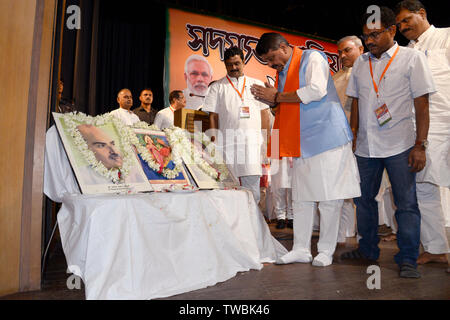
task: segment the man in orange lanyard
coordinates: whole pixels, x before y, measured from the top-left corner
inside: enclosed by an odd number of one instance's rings
[[[178,90],[174,90],[169,94],[169,98],[170,106],[159,111],[156,116],[154,123],[158,128],[162,130],[166,128],[170,127],[174,125],[174,113],[176,110],[184,108],[186,105],[186,99],[182,91]]]
[[[399,46],[394,40],[396,32],[396,20],[392,9],[380,7],[380,20],[373,22],[367,13],[363,18],[363,39],[370,52],[364,54],[355,62],[346,93],[352,99],[351,127],[354,134],[354,145],[361,181],[361,197],[354,199],[357,209],[357,225],[360,238],[358,249],[341,254],[342,259],[362,259],[377,260],[380,252],[378,245],[380,239],[377,235],[378,221],[378,210],[375,198],[379,190],[383,171],[386,167],[391,184],[394,198],[397,209],[395,215],[398,226],[397,241],[400,250],[394,258],[400,269],[399,276],[407,278],[420,278],[416,261],[419,255],[420,237],[420,213],[417,202],[415,175],[424,168],[426,161],[425,151],[429,124],[429,94],[435,92],[435,86],[424,54],[418,51]]]
[[[261,129],[267,131],[270,126],[269,106],[255,99],[250,91],[250,86],[256,83],[263,85],[262,81],[244,75],[244,55],[241,49],[237,47],[230,47],[224,53],[224,61],[227,75],[212,84],[205,99],[202,110],[210,113],[210,128],[216,132],[211,135],[213,140],[219,148],[223,146],[224,159],[234,175],[240,178],[241,185],[251,191],[256,202],[258,205],[260,198],[260,178],[262,174],[261,157],[261,147],[263,140]]]

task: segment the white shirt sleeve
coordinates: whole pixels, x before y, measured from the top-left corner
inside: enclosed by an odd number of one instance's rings
[[[409,78],[412,95],[414,99],[423,95],[432,93],[436,92],[435,86],[429,65],[425,54],[419,51],[415,51],[418,53],[414,57],[410,62],[410,69]]]
[[[160,111],[156,114],[155,119],[153,124],[157,126],[157,127],[161,129],[161,125],[162,125],[164,121],[164,117],[161,113],[161,111]]]
[[[362,56],[360,56],[355,62],[352,69],[351,76],[350,76],[345,94],[349,97],[355,98],[359,98],[358,92],[358,88],[356,76],[358,74],[359,66],[359,65],[362,60]]]
[[[297,90],[297,94],[301,100],[303,104],[307,104],[313,101],[318,101],[322,99],[327,93],[327,88],[329,76],[330,75],[328,63],[319,52],[312,52],[309,58],[308,64],[306,68],[306,72],[305,76],[306,84],[299,83],[302,87]]]
[[[217,101],[219,86],[218,84],[213,84],[213,85],[209,87],[207,94],[204,101],[202,111],[218,113],[217,110]]]

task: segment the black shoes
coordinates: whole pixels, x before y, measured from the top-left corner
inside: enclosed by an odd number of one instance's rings
[[[286,226],[286,219],[279,219],[276,226],[276,229],[284,229]]]
[[[378,264],[377,260],[373,260],[368,258],[359,251],[359,249],[355,249],[355,250],[345,252],[340,255],[340,259],[341,261],[345,260],[366,264]]]
[[[293,229],[293,219],[288,219],[287,222],[287,227],[291,229]]]
[[[283,229],[287,227],[291,229],[293,229],[293,219],[278,219],[277,222],[276,229]]]
[[[415,266],[409,263],[403,263],[400,267],[400,269],[399,276],[403,278],[420,278],[421,276],[420,272],[419,272]]]

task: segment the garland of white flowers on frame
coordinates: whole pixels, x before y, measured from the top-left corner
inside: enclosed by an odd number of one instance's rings
[[[130,171],[130,170],[134,163],[133,159],[134,153],[127,139],[128,128],[120,120],[108,113],[94,117],[79,112],[65,113],[63,117],[66,125],[75,145],[90,167],[99,174],[115,183],[123,181]],[[112,122],[113,123],[118,132],[119,140],[119,149],[121,149],[123,162],[121,168],[115,168],[107,169],[102,162],[96,159],[94,152],[90,150],[86,141],[80,132],[77,127],[83,124],[92,125],[98,127]]]
[[[194,148],[191,142],[188,137],[189,134],[184,130],[180,128],[173,126],[164,130],[168,139],[170,144],[180,146],[180,151],[183,158],[191,163],[195,163],[202,171],[217,181],[224,181],[227,177],[227,170],[226,166],[222,164],[218,164],[219,170],[217,170],[214,168],[207,162],[203,159],[201,154]],[[193,140],[196,141],[200,141],[207,145],[210,141],[209,137],[200,132],[200,135],[194,135],[194,139],[199,136],[200,140]]]
[[[138,138],[135,133],[133,128],[139,129],[143,129],[157,131],[161,131],[158,127],[154,125],[150,126],[145,122],[140,121],[140,122],[134,124],[132,128],[128,128],[127,137],[129,142],[135,146],[142,159],[146,162],[151,169],[165,177],[170,180],[175,179],[179,175],[183,168],[183,164],[178,145],[173,144],[169,141],[171,149],[172,161],[175,166],[173,169],[165,168],[161,170],[160,165],[156,163],[153,157],[150,153],[147,148],[140,143]]]

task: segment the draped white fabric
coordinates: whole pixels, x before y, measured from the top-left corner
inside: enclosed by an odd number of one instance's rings
[[[261,270],[263,262],[272,262],[288,252],[272,235],[250,192],[242,190],[228,191],[218,190],[189,193],[160,193],[125,195],[80,195],[63,150],[56,132],[52,129],[48,134],[46,155],[45,190],[50,199],[64,203],[57,216],[63,248],[70,271],[84,279],[86,299],[151,299],[173,295],[210,286],[234,277],[236,273],[252,269]]]

